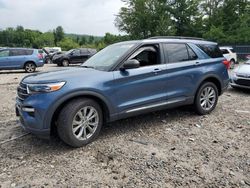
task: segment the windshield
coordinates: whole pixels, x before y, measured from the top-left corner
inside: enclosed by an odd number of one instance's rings
[[[73,52],[75,49],[73,49],[66,52],[67,55]]]
[[[130,49],[136,44],[134,43],[124,44],[124,43],[122,44],[117,44],[111,45],[105,48],[93,56],[89,59],[83,64],[81,65],[84,67],[91,67],[98,70],[105,71],[109,71],[111,67],[115,66],[114,65],[117,61],[120,58]]]

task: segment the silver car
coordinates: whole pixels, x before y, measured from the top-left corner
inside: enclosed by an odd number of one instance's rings
[[[230,83],[231,87],[236,88],[243,88],[250,89],[250,60],[247,61],[247,62],[241,65],[234,69],[231,75]]]

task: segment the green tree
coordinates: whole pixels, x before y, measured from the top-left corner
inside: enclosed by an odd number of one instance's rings
[[[122,7],[119,13],[116,18],[115,23],[119,30],[128,33],[133,38],[147,38],[151,36],[160,35],[172,35],[176,32],[172,23],[171,16],[167,10],[166,5],[166,0],[124,0],[126,3],[126,7]]]
[[[65,36],[64,31],[62,27],[63,26],[58,26],[53,32],[54,36],[54,39],[55,45],[58,45],[56,44],[64,39],[64,34]]]
[[[68,50],[76,48],[79,48],[79,44],[74,41],[73,39],[67,37],[65,38],[58,43],[58,47],[59,45],[62,49],[67,51]]]
[[[200,14],[199,9],[200,0],[177,0],[173,2],[171,1],[167,1],[166,5],[166,9],[169,10],[172,19],[175,25],[176,33],[176,35],[181,36],[201,36],[200,32],[198,32],[201,28],[200,20],[201,16],[201,12]]]

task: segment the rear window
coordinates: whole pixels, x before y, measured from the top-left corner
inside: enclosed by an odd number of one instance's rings
[[[166,52],[165,52],[168,57],[169,63],[176,63],[185,61],[196,60],[198,57],[190,47],[183,43],[168,43],[163,45],[166,47],[164,47]]]
[[[229,51],[226,49],[221,49],[221,52],[224,54],[229,54]]]
[[[237,52],[233,49],[231,49],[229,50],[233,53],[235,53]]]
[[[189,58],[187,48],[185,44],[165,44],[166,50],[167,48],[167,53],[169,61],[169,63],[174,63],[178,62],[187,61]]]
[[[222,53],[218,46],[217,45],[205,44],[199,44],[198,46],[209,56],[212,58],[216,58],[223,57]]]

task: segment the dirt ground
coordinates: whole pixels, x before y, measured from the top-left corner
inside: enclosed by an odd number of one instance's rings
[[[85,147],[77,149],[73,149],[65,145],[57,138],[46,140],[39,139],[30,134],[10,142],[2,143],[4,141],[24,134],[18,123],[18,119],[15,116],[15,106],[16,88],[19,82],[26,74],[22,71],[0,71],[0,187],[193,187],[250,187],[250,92],[230,89],[220,97],[217,108],[212,114],[204,116],[198,116],[188,107],[162,111],[123,120],[104,126],[99,137],[96,141]],[[47,65],[38,71],[44,71],[58,69],[53,65]]]

